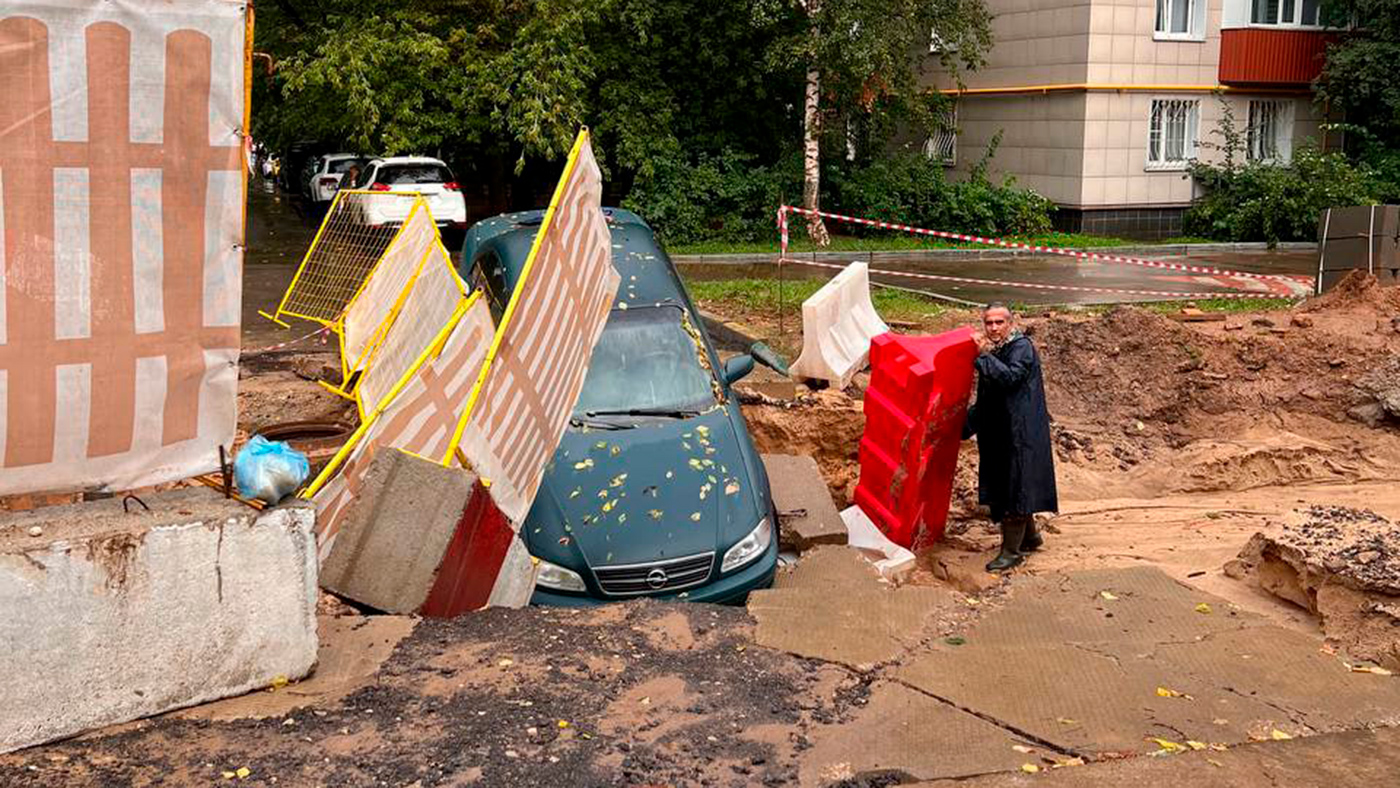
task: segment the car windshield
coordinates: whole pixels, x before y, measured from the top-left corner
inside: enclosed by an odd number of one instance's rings
[[[332,160],[329,164],[329,172],[333,174],[341,174],[345,173],[353,166],[363,167],[365,163],[365,159],[347,158],[345,159]]]
[[[613,311],[595,347],[585,381],[574,414],[580,418],[593,414],[625,414],[629,411],[658,412],[702,411],[715,403],[711,374],[700,362],[701,350],[682,324],[683,310],[674,306],[656,306]]]
[[[376,180],[388,185],[437,184],[447,183],[454,180],[450,172],[445,166],[433,164],[401,164],[382,166],[379,170]]]

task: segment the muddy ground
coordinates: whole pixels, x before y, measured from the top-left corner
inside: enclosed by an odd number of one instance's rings
[[[1183,323],[1140,309],[1032,314],[1023,323],[1042,353],[1055,439],[1063,513],[1046,523],[1047,547],[1008,579],[981,572],[996,539],[974,504],[975,443],[963,447],[949,539],[927,553],[901,593],[917,593],[914,617],[898,605],[852,612],[847,634],[876,619],[902,622],[872,632],[870,645],[889,652],[870,662],[820,655],[825,647],[773,647],[745,609],[635,602],[593,610],[490,611],[449,621],[410,621],[326,606],[321,668],[305,682],[1,757],[2,785],[188,785],[230,781],[261,785],[748,785],[875,786],[947,778],[982,784],[1116,785],[1151,776],[1183,785],[1318,785],[1327,763],[1326,785],[1376,784],[1362,769],[1346,780],[1346,752],[1359,747],[1393,774],[1397,738],[1383,716],[1323,726],[1296,712],[1281,713],[1273,730],[1255,731],[1223,750],[1149,757],[1158,745],[1083,749],[1031,734],[971,702],[953,702],[903,677],[903,667],[979,640],[983,618],[1039,599],[1047,583],[1066,588],[1125,571],[1155,570],[1212,599],[1213,611],[1284,630],[1303,656],[1346,671],[1346,638],[1322,629],[1314,612],[1224,570],[1255,536],[1313,505],[1364,510],[1400,520],[1400,372],[1396,366],[1400,293],[1360,280],[1296,309],[1233,315],[1220,322]],[[861,386],[776,400],[758,392],[759,375],[745,385],[745,412],[760,450],[814,456],[840,505],[846,505],[857,476]],[[247,434],[274,420],[354,420],[352,407],[314,382],[336,358],[315,342],[271,351],[250,342],[240,387],[240,428]],[[786,613],[790,633],[837,611],[819,606]],[[912,330],[935,331],[972,319],[972,313],[945,313]],[[1034,681],[1074,684],[1076,675],[1047,674]],[[848,597],[835,586],[816,592],[822,600]],[[1103,616],[1103,586],[1087,586]],[[1395,682],[1379,673],[1358,675],[1356,681]],[[723,315],[761,326],[764,316]],[[977,739],[948,738],[981,725]],[[958,753],[929,765],[930,753]]]

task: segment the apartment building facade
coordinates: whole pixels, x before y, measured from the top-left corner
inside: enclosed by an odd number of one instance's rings
[[[1195,190],[1187,170],[1190,159],[1214,160],[1222,155],[1221,125],[1228,112],[1244,138],[1244,157],[1286,161],[1301,142],[1319,136],[1322,119],[1312,100],[1309,84],[1319,71],[1329,34],[1319,25],[1318,0],[987,0],[994,15],[994,46],[984,69],[965,75],[962,87],[943,82],[937,86],[956,98],[954,131],[927,142],[926,153],[945,159],[954,172],[967,172],[982,156],[997,133],[1002,137],[989,169],[994,176],[1008,174],[1059,204],[1062,229],[1149,238],[1180,235],[1182,215]]]

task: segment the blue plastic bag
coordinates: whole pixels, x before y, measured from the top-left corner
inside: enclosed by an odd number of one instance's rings
[[[310,469],[307,457],[284,442],[268,440],[257,434],[240,451],[234,462],[234,476],[239,492],[242,496],[274,504],[297,489],[308,478]]]

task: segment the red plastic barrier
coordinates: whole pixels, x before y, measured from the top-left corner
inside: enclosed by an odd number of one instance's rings
[[[929,337],[885,334],[873,338],[870,355],[873,376],[864,397],[865,429],[859,446],[860,474],[854,501],[891,540],[904,547],[922,546],[940,539],[945,528],[959,446],[973,380],[973,362],[978,353],[970,329],[961,329]]]

